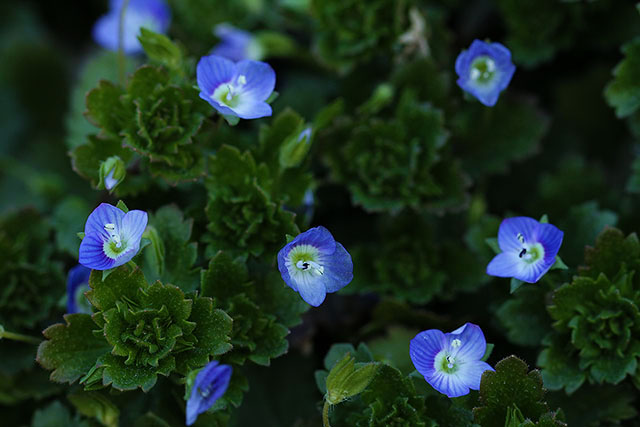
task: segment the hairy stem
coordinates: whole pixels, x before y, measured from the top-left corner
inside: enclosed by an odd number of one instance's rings
[[[329,416],[329,410],[330,406],[329,402],[325,400],[323,410],[323,427],[330,427]]]

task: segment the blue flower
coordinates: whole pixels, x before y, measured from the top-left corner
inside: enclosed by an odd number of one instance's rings
[[[123,30],[123,51],[128,54],[142,53],[142,47],[137,37],[142,27],[157,33],[166,33],[169,27],[171,19],[170,8],[164,0],[130,0],[125,11]],[[118,50],[120,15],[123,5],[123,0],[110,0],[110,11],[98,19],[93,28],[93,39],[100,45],[109,50]]]
[[[469,49],[460,53],[456,61],[455,68],[459,78],[456,82],[461,88],[475,97],[483,104],[487,106],[494,106],[498,99],[500,92],[507,87],[515,71],[515,66],[511,61],[511,53],[506,47],[499,43],[488,43],[478,40],[474,40]]]
[[[108,204],[102,203],[90,214],[85,225],[85,234],[80,246],[79,255],[79,262],[86,267],[97,270],[104,270],[114,268],[124,264],[133,258],[139,250],[140,242],[148,220],[147,213],[139,210],[132,210],[125,214],[121,209]]]
[[[186,425],[190,427],[196,420],[198,415],[208,410],[227,390],[232,374],[232,367],[228,365],[219,365],[219,362],[214,360],[208,363],[197,375],[186,406]]]
[[[220,43],[212,49],[211,54],[224,57],[232,61],[237,62],[248,59],[253,60],[260,60],[263,56],[262,49],[255,36],[248,32],[237,28],[225,23],[217,25],[214,30],[215,35],[220,39]]]
[[[201,90],[200,97],[208,102],[221,114],[235,116],[245,119],[253,119],[272,115],[272,110],[269,104],[265,102],[274,90],[275,84],[275,72],[267,63],[249,60],[245,60],[235,63],[228,59],[215,55],[209,55],[201,58],[197,66],[197,79],[198,85]]]
[[[69,271],[67,279],[67,313],[86,313],[91,314],[92,311],[88,302],[84,296],[84,292],[88,290],[88,283],[91,271],[91,269],[81,265],[77,265]]]
[[[557,254],[562,243],[563,232],[553,225],[545,223],[540,223],[534,219],[526,217],[514,217],[503,220],[500,226],[498,234],[498,244],[502,252],[493,258],[486,270],[487,274],[499,277],[512,277],[528,283],[535,283],[548,271],[555,262]]]
[[[446,334],[436,329],[427,330],[419,333],[410,342],[410,357],[416,369],[434,389],[450,397],[458,397],[468,394],[470,389],[479,390],[482,373],[494,369],[489,365],[481,360],[486,350],[486,341],[480,327],[471,323],[466,324],[452,332]]]
[[[326,294],[338,291],[349,283],[353,277],[353,263],[350,255],[340,243],[336,242],[330,232],[326,228],[319,226],[300,234],[296,238],[281,249],[278,254],[278,267],[285,283],[295,291],[300,293],[301,297],[309,304],[317,307],[324,301]]]

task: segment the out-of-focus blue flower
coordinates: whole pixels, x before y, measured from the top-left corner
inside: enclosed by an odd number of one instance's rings
[[[81,243],[79,251],[79,262],[86,267],[97,270],[104,270],[117,267],[126,263],[136,255],[140,247],[140,242],[148,220],[147,213],[139,210],[132,210],[125,214],[122,210],[106,203],[102,203],[90,214],[85,225],[85,235]]]
[[[91,310],[89,305],[83,293],[88,289],[88,283],[91,271],[91,269],[82,265],[78,265],[69,270],[67,281],[67,313],[86,313],[91,314]]]
[[[482,373],[488,370],[494,370],[491,366],[481,360],[486,350],[486,340],[480,327],[471,323],[466,324],[452,332],[446,334],[436,329],[427,330],[419,333],[410,342],[410,357],[417,370],[433,388],[449,397],[458,397],[468,394],[470,389],[479,390]]]
[[[263,52],[259,42],[251,33],[237,28],[226,23],[222,23],[217,25],[214,30],[214,34],[220,39],[220,43],[212,49],[211,54],[224,57],[232,61],[237,62],[244,60],[259,60],[263,58]]]
[[[228,365],[219,365],[219,362],[214,360],[208,363],[197,375],[186,406],[186,425],[190,427],[196,420],[198,415],[208,410],[227,390],[232,374],[232,367]]]
[[[494,257],[487,267],[486,272],[490,275],[500,277],[512,277],[528,283],[535,283],[549,270],[554,263],[563,239],[563,232],[553,225],[539,222],[532,218],[526,217],[514,217],[505,219],[501,223],[498,234],[498,244],[502,252]]]
[[[253,119],[272,115],[271,107],[266,101],[274,90],[275,84],[275,72],[267,63],[249,60],[245,60],[235,63],[228,59],[215,55],[209,55],[201,58],[197,66],[197,79],[198,85],[201,90],[200,97],[208,102],[222,114],[234,116],[245,119]]]
[[[123,51],[128,54],[142,53],[142,47],[137,37],[140,33],[140,28],[144,27],[156,33],[166,33],[169,27],[171,19],[171,13],[168,4],[163,0],[130,0],[125,11],[123,30]],[[123,5],[123,0],[110,0],[110,11],[98,19],[93,28],[93,37],[96,43],[109,50],[118,50],[120,16]]]
[[[457,83],[461,88],[475,97],[483,104],[487,106],[494,106],[498,99],[500,92],[507,87],[515,71],[515,66],[511,61],[511,53],[506,47],[499,43],[488,43],[478,40],[474,40],[469,49],[460,53],[456,61],[455,68],[459,77]]]
[[[338,291],[349,283],[353,277],[353,263],[350,255],[340,243],[336,242],[331,234],[326,228],[319,226],[300,234],[296,238],[281,249],[278,254],[278,267],[286,284],[301,295],[306,302],[317,307],[324,301],[326,294]]]

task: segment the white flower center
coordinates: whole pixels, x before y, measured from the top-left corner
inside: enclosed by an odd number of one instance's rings
[[[519,232],[516,236],[517,240],[521,243],[522,246],[517,256],[528,263],[533,263],[543,258],[545,253],[544,247],[539,242],[531,243],[527,243],[524,238],[523,234]]]
[[[105,224],[104,229],[109,233],[111,241],[115,243],[116,248],[121,248],[122,245],[120,236],[117,232],[115,225],[116,224],[109,223]]]
[[[454,367],[455,363],[455,358],[449,355],[449,356],[446,357],[447,365],[448,368],[451,369]]]
[[[235,80],[235,82],[230,82],[223,84],[219,85],[215,90],[211,96],[215,100],[222,104],[233,108],[233,107],[237,106],[240,89],[247,84],[247,80],[245,75],[239,75]]]
[[[308,270],[313,274],[319,275],[323,275],[324,273],[324,267],[311,260],[298,260],[296,264],[296,267],[301,270]]]

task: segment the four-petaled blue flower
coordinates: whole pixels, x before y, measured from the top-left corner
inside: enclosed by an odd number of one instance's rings
[[[142,53],[142,46],[137,38],[140,33],[140,28],[144,27],[156,33],[166,33],[169,27],[171,19],[170,8],[164,0],[130,0],[125,11],[122,31],[123,41],[123,51],[128,54]],[[110,0],[110,11],[98,19],[93,28],[93,37],[96,42],[105,48],[111,50],[118,50],[119,40],[120,15],[123,7],[123,0]]]
[[[82,265],[78,265],[69,270],[67,281],[67,313],[71,314],[76,313],[86,313],[91,314],[91,308],[84,295],[85,291],[89,290],[88,283],[91,271],[91,269]]]
[[[102,203],[90,214],[85,225],[85,234],[80,246],[79,255],[79,262],[86,267],[97,270],[105,270],[117,267],[124,264],[133,258],[139,250],[140,242],[148,220],[147,213],[139,210],[132,210],[125,214],[122,210],[106,203]]]
[[[208,363],[196,376],[186,407],[186,425],[190,427],[196,420],[198,415],[208,410],[227,390],[232,374],[232,367],[228,365],[219,365],[219,362],[214,360]]]
[[[255,36],[248,32],[225,23],[217,25],[214,30],[214,34],[220,38],[220,43],[212,49],[211,54],[224,57],[232,61],[237,62],[244,60],[260,60],[263,56],[262,49]]]
[[[490,275],[500,277],[511,277],[529,283],[535,283],[549,270],[554,263],[563,239],[563,232],[553,225],[539,222],[532,218],[526,217],[515,217],[502,220],[498,234],[498,244],[502,252],[494,257],[487,267],[486,272]]]
[[[515,66],[511,61],[511,53],[506,47],[499,43],[488,43],[478,40],[474,40],[469,49],[460,53],[456,60],[455,69],[459,77],[457,83],[461,88],[475,97],[483,104],[487,106],[494,106],[498,99],[500,92],[507,87],[515,71]]]
[[[319,226],[300,234],[296,238],[281,249],[278,254],[278,267],[286,284],[301,295],[304,301],[313,306],[319,306],[324,300],[327,293],[335,292],[347,285],[353,279],[353,263],[350,255],[340,243],[336,242],[331,234],[326,228]]]
[[[433,329],[420,332],[410,342],[410,357],[416,369],[434,389],[450,397],[458,397],[468,394],[470,389],[479,390],[482,373],[494,369],[489,365],[481,360],[486,350],[486,342],[482,331],[478,325],[467,323],[461,327],[450,333],[444,333],[439,330]]]
[[[272,115],[271,107],[266,101],[274,90],[275,84],[275,72],[267,63],[249,60],[245,60],[235,63],[228,59],[215,55],[209,55],[201,58],[197,66],[197,79],[198,85],[201,90],[200,97],[208,102],[221,114],[235,116],[245,119],[253,119]]]

